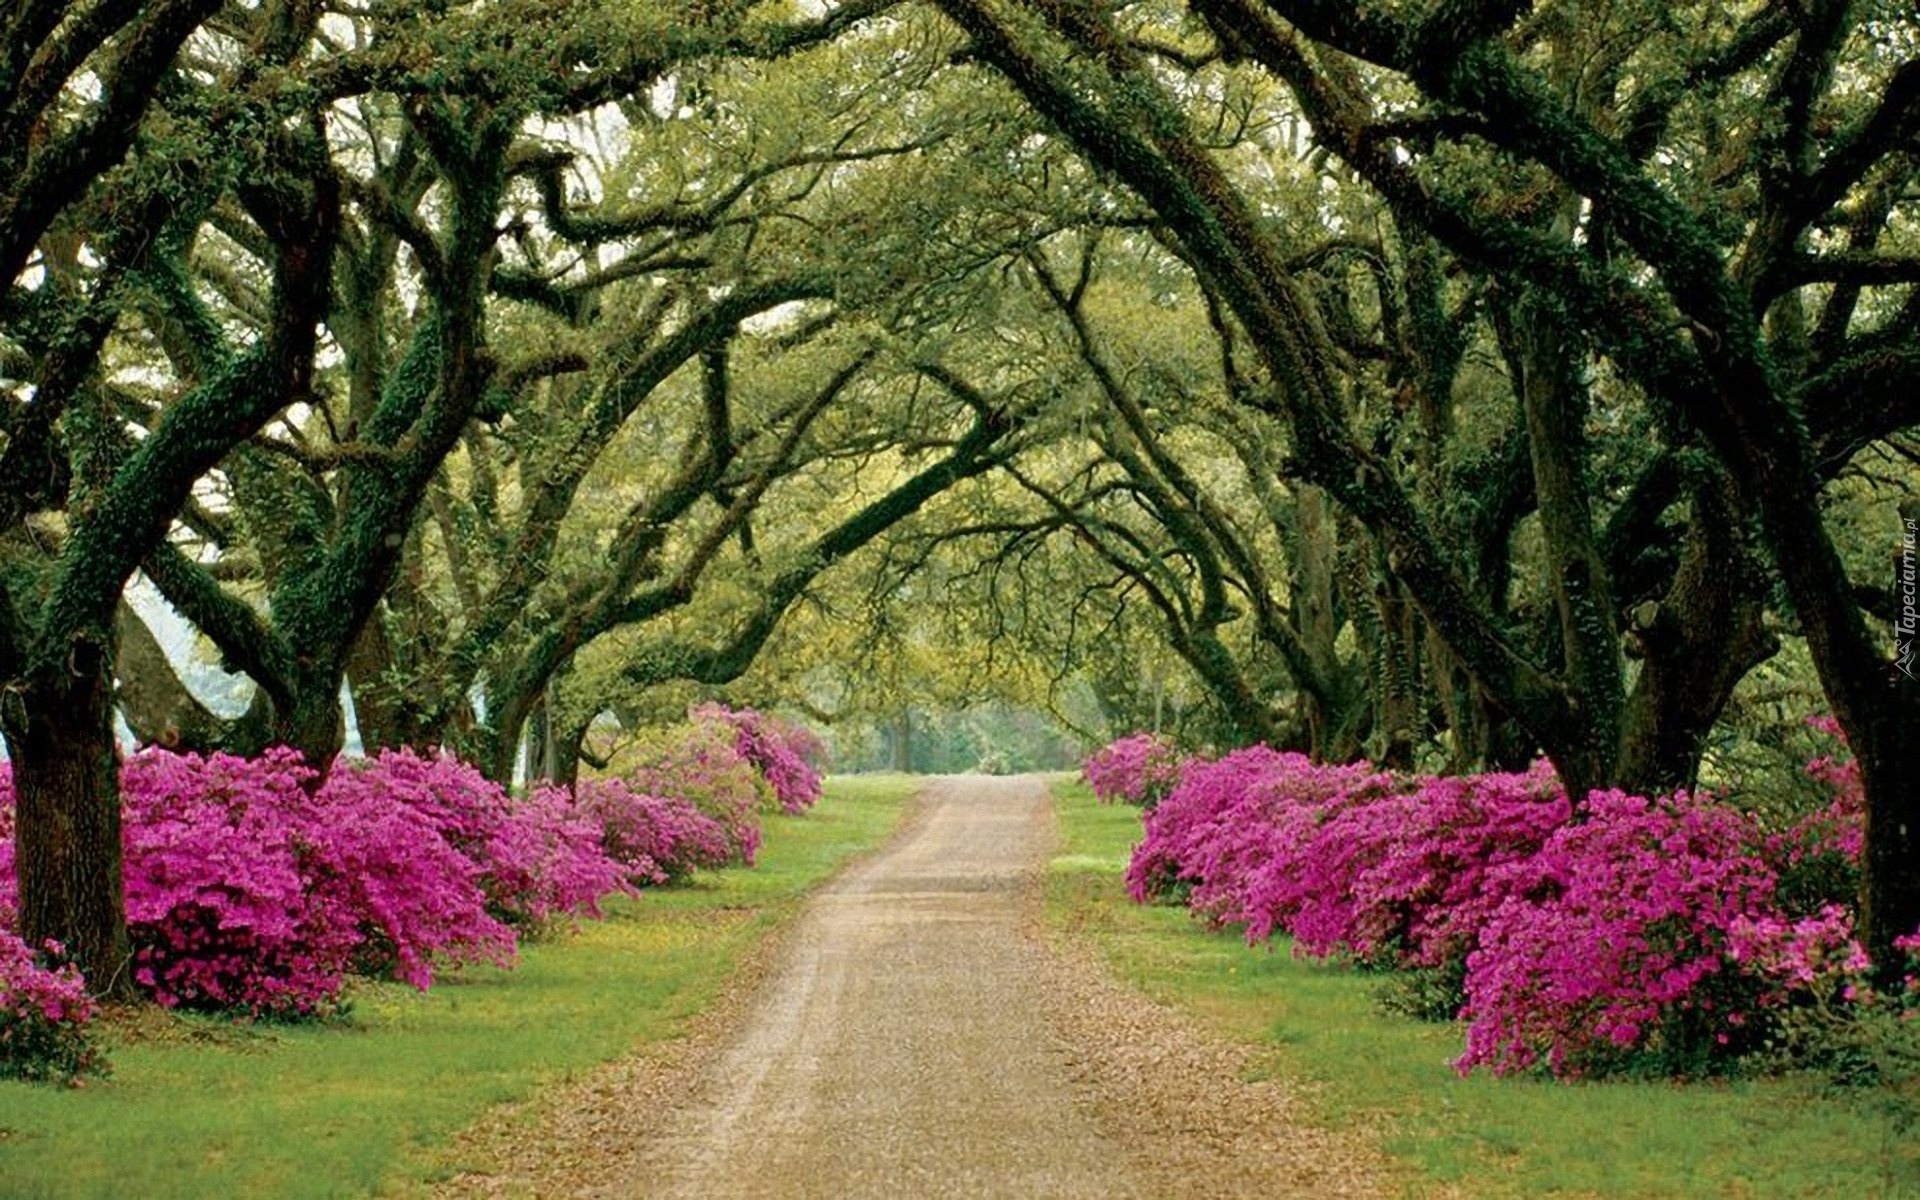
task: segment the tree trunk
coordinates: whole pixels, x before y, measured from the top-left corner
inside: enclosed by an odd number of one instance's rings
[[[893,770],[910,774],[913,769],[912,715],[911,708],[903,708],[888,728],[889,755]]]
[[[1893,947],[1894,940],[1920,931],[1920,772],[1916,771],[1915,731],[1920,729],[1920,685],[1908,679],[1894,689],[1901,702],[1866,721],[1866,738],[1856,733],[1851,741],[1861,769],[1867,804],[1860,923],[1865,947],[1883,984],[1896,987],[1904,973],[1904,956]]]
[[[582,750],[592,718],[588,717],[564,724],[555,722],[549,716],[545,761],[543,767],[545,779],[553,785],[571,788],[577,783],[583,756]]]
[[[424,751],[442,743],[443,737],[423,726],[428,715],[418,703],[409,703],[408,689],[396,686],[394,680],[399,665],[383,619],[377,611],[358,631],[346,661],[346,674],[353,698],[356,723],[364,750],[370,754],[382,749],[408,747]]]
[[[67,663],[30,681],[18,704],[4,704],[4,732],[13,767],[17,814],[15,829],[20,935],[32,946],[50,939],[61,941],[86,975],[90,989],[98,995],[131,996],[121,857],[121,809],[118,754],[112,723],[114,708],[108,670],[113,651],[98,640],[75,638]]]
[[[290,711],[276,714],[274,737],[276,742],[298,751],[308,766],[317,772],[313,780],[315,788],[324,781],[345,744],[345,724],[339,692],[344,676],[338,669],[303,672]]]
[[[1740,542],[1735,511],[1724,476],[1700,481],[1692,490],[1693,511],[1683,557],[1665,598],[1636,606],[1631,629],[1641,648],[1644,665],[1627,707],[1615,776],[1620,787],[1647,794],[1694,787],[1704,743],[1742,677],[1777,650],[1777,641],[1763,628],[1763,606],[1755,572]]]
[[[1556,301],[1533,288],[1524,288],[1516,299],[1494,306],[1495,326],[1512,372],[1526,425],[1531,471],[1560,635],[1561,666],[1580,718],[1559,730],[1550,751],[1570,795],[1578,799],[1594,788],[1613,785],[1621,737],[1624,691],[1610,575],[1596,545],[1587,477],[1589,455],[1584,432],[1589,400],[1582,380],[1579,332]]]
[[[1892,703],[1857,718],[1850,745],[1860,766],[1867,803],[1865,848],[1860,902],[1862,935],[1884,985],[1897,986],[1904,956],[1893,948],[1894,939],[1920,931],[1920,772],[1914,767],[1920,756],[1920,666],[1915,666],[1916,610],[1920,610],[1920,567],[1920,502],[1909,500],[1901,506],[1902,544],[1891,565],[1896,609],[1893,632],[1894,658],[1887,669]]]

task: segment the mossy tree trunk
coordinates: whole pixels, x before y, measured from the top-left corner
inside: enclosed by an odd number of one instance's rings
[[[0,720],[13,766],[16,801],[15,844],[20,936],[31,946],[58,941],[81,967],[96,994],[123,996],[131,993],[121,856],[121,807],[118,752],[112,726],[114,708],[109,673],[112,639],[96,635],[73,638],[67,660],[35,674],[0,707]]]

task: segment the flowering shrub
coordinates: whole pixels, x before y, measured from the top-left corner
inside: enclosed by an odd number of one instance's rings
[[[1575,812],[1545,763],[1524,773],[1399,780],[1363,762],[1332,767],[1254,746],[1213,761],[1188,761],[1165,800],[1144,815],[1145,835],[1128,867],[1128,889],[1138,900],[1179,899],[1209,923],[1239,925],[1254,943],[1284,932],[1300,954],[1348,956],[1404,972],[1409,985],[1401,1008],[1469,1018],[1462,1071],[1481,1065],[1502,1073],[1538,1066],[1554,1074],[1710,1070],[1777,1037],[1784,1015],[1836,996],[1858,995],[1867,963],[1854,938],[1843,886],[1860,853],[1858,777],[1848,761],[1822,758],[1808,768],[1838,793],[1833,804],[1769,835],[1757,819],[1703,794],[1650,798],[1596,792]]]
[[[0,1078],[65,1081],[104,1072],[107,1065],[89,1036],[88,1026],[97,1013],[77,968],[70,964],[49,965],[48,958],[58,963],[62,948],[51,942],[43,958],[12,933],[0,928]],[[6,810],[11,813],[11,797],[6,797]]]
[[[1385,778],[1363,763],[1346,766],[1317,765],[1302,755],[1253,746],[1211,762],[1195,760],[1183,767],[1180,784],[1144,816],[1146,836],[1135,852],[1127,874],[1129,890],[1139,900],[1184,896],[1192,910],[1218,924],[1248,924],[1252,940],[1261,940],[1277,929],[1286,929],[1301,895],[1302,851],[1330,807],[1384,785]]]
[[[340,762],[326,789],[363,789],[379,792],[425,819],[448,844],[471,863],[490,914],[511,924],[536,923],[563,916],[598,915],[601,898],[626,889],[625,873],[602,847],[600,825],[575,810],[570,794],[563,789],[541,789],[518,803],[475,768],[448,755],[421,756],[408,749],[394,749],[356,763]]]
[[[1467,964],[1468,1042],[1461,1070],[1484,1064],[1503,1074],[1543,1061],[1554,1075],[1601,1073],[1640,1063],[1691,1069],[1751,1038],[1750,1018],[1776,980],[1764,984],[1737,969],[1735,929],[1770,911],[1777,877],[1755,851],[1761,839],[1750,819],[1705,797],[1680,794],[1657,800],[1610,791],[1593,793],[1582,807],[1583,819],[1556,832],[1535,857],[1510,866],[1509,899],[1493,914]]]
[[[735,751],[764,777],[781,811],[796,815],[815,805],[822,793],[821,779],[815,765],[824,755],[824,746],[806,727],[754,709],[732,709],[718,703],[699,706],[689,714],[694,723],[717,722],[733,730]]]
[[[730,860],[751,867],[761,839],[757,810],[773,803],[771,787],[738,750],[732,726],[716,721],[699,721],[670,727],[648,734],[622,756],[621,776],[632,793],[683,800],[720,824],[728,842]]]
[[[1220,870],[1215,844],[1238,835],[1239,829],[1257,827],[1266,817],[1254,795],[1254,783],[1283,756],[1261,744],[1232,752],[1217,761],[1194,759],[1184,767],[1181,782],[1160,804],[1143,814],[1145,837],[1134,849],[1125,877],[1129,893],[1136,901],[1187,901],[1196,885],[1208,883],[1210,872],[1202,860],[1211,860],[1214,871]]]
[[[1117,740],[1097,751],[1084,762],[1082,770],[1084,778],[1102,803],[1122,802],[1153,809],[1180,781],[1181,756],[1172,741],[1160,734],[1141,732]]]
[[[487,913],[475,866],[445,842],[425,816],[407,807],[378,785],[378,773],[343,769],[313,796],[306,790],[313,774],[291,750],[275,749],[250,760],[217,753],[203,757],[150,749],[130,757],[122,770],[127,908],[136,982],[166,1006],[246,1009],[261,1015],[308,1016],[331,1007],[349,970],[390,973],[422,989],[430,985],[434,963],[511,962],[515,943],[510,931]]]
[[[1327,955],[1342,947],[1371,959],[1391,945],[1403,966],[1438,968],[1464,960],[1484,925],[1506,897],[1509,864],[1527,861],[1571,816],[1571,809],[1550,767],[1542,761],[1527,772],[1424,778],[1412,792],[1385,795],[1370,803],[1352,806],[1327,822],[1308,854],[1335,863],[1343,839],[1356,845],[1345,857],[1358,866],[1351,880],[1321,880],[1295,933],[1303,949]],[[1343,894],[1351,899],[1344,905],[1327,902]]]
[[[1334,926],[1347,923],[1355,909],[1352,887],[1359,874],[1384,846],[1380,839],[1347,838],[1347,832],[1372,824],[1367,815],[1404,806],[1396,780],[1363,761],[1336,767],[1314,763],[1298,755],[1284,755],[1255,787],[1273,817],[1263,836],[1239,839],[1241,844],[1227,848],[1224,861],[1240,863],[1241,880],[1224,879],[1196,889],[1193,903],[1206,906],[1215,918],[1244,925],[1249,941],[1264,941],[1278,931],[1328,933]]]
[[[360,938],[352,960],[359,973],[393,976],[423,990],[431,985],[434,964],[488,962],[505,967],[513,962],[517,942],[511,930],[487,912],[486,898],[478,883],[484,871],[450,845],[424,815],[401,802],[382,785],[381,773],[351,770],[334,771],[306,811],[289,814],[306,828],[301,868],[320,902],[347,914]]]
[[[582,815],[598,824],[605,853],[621,867],[627,882],[636,887],[684,881],[696,867],[717,868],[727,865],[735,853],[724,826],[686,800],[638,792],[621,779],[580,782],[576,789],[576,802]],[[544,796],[549,804],[565,794],[557,789],[544,789],[535,795]]]
[[[509,810],[488,837],[480,882],[491,911],[510,924],[541,923],[565,916],[598,917],[603,898],[631,890],[625,869],[604,847],[602,826],[577,807],[573,794],[562,788],[539,788],[522,800],[509,803]]]
[[[253,760],[216,753],[205,758],[150,749],[128,758],[122,772],[125,853],[124,872],[134,982],[166,1007],[243,1008],[258,1014],[292,1017],[322,1012],[334,1002],[362,936],[349,912],[315,894],[302,870],[311,801],[303,789],[311,774],[292,751],[273,751]]]

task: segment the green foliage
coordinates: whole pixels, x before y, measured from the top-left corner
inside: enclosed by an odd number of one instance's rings
[[[1414,967],[1390,972],[1378,986],[1377,1003],[1383,1012],[1422,1021],[1451,1023],[1457,1020],[1466,1002],[1464,987],[1466,972],[1465,956],[1460,956],[1433,967]]]

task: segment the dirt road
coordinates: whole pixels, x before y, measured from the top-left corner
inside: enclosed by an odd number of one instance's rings
[[[1243,1081],[1245,1057],[1109,981],[1093,963],[1051,950],[1037,931],[1038,879],[1054,840],[1048,798],[1038,780],[968,777],[938,781],[907,835],[821,892],[786,938],[759,988],[739,1005],[737,1019],[667,1077],[640,1065],[583,1086],[588,1146],[562,1127],[536,1134],[518,1157],[525,1174],[454,1182],[462,1192],[668,1197],[1080,1197],[1376,1194],[1369,1155],[1351,1140],[1300,1127],[1285,1083]]]

